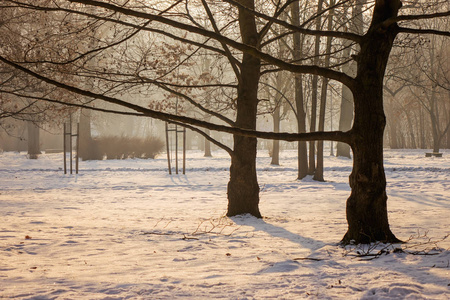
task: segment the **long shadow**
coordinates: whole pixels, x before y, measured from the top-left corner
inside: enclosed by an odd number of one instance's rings
[[[450,209],[450,201],[445,199],[446,195],[428,195],[419,191],[404,192],[404,191],[400,192],[388,191],[388,197],[390,196],[400,198],[402,198],[404,201],[413,202],[429,207],[437,207]]]
[[[360,290],[356,289],[355,292],[362,292],[361,296],[365,297],[370,296],[375,292],[386,291],[398,289],[410,290],[419,292],[429,284],[435,284],[442,287],[446,287],[448,283],[448,279],[432,273],[432,268],[443,268],[448,269],[448,260],[450,257],[450,250],[443,250],[438,259],[432,259],[436,256],[426,256],[422,259],[418,259],[414,263],[417,267],[411,273],[411,261],[406,258],[413,254],[399,253],[391,253],[372,260],[362,261],[355,261],[350,257],[345,258],[354,262],[348,262],[341,264],[340,260],[345,259],[336,253],[329,258],[315,258],[300,260],[289,260],[276,262],[272,265],[264,268],[254,274],[267,273],[289,273],[299,268],[306,268],[322,272],[330,268],[344,270],[350,269],[359,272],[364,273],[371,268],[378,270],[387,269],[391,271],[409,276],[414,281],[409,283],[402,279],[387,281],[382,281],[375,288],[364,290]],[[274,237],[286,239],[312,251],[310,257],[316,257],[322,248],[326,246],[331,246],[336,247],[335,251],[341,252],[342,248],[336,244],[332,243],[326,243],[322,241],[302,236],[291,232],[281,227],[268,223],[263,219],[259,219],[245,215],[230,218],[238,225],[252,226],[256,231],[262,231],[267,233]],[[416,295],[414,291],[410,296]],[[429,263],[425,261],[430,258]],[[328,275],[324,279],[329,279]]]
[[[294,243],[298,244],[302,247],[307,248],[311,250],[315,250],[319,249],[328,244],[322,241],[306,237],[301,236],[297,234],[291,232],[282,227],[281,227],[268,223],[263,219],[259,219],[248,215],[232,217],[231,218],[236,224],[241,225],[249,226],[253,227],[257,231],[262,231],[267,233],[274,237],[286,239]]]
[[[447,289],[449,284],[449,278],[443,277],[433,273],[433,268],[449,269],[448,263],[450,256],[450,250],[443,250],[438,256],[430,255],[424,255],[422,259],[418,259],[413,263],[406,258],[414,254],[398,253],[400,254],[392,253],[380,257],[370,261],[363,261],[352,263],[349,268],[356,268],[368,270],[368,264],[372,267],[380,270],[382,265],[384,269],[389,269],[395,277],[395,273],[400,273],[410,277],[408,281],[404,279],[380,282],[378,286],[365,291],[363,297],[371,296],[374,300],[376,296],[384,299],[383,297],[393,297],[389,293],[395,294],[395,289],[402,289],[411,296],[420,296],[422,290],[427,288],[426,285],[433,284]],[[413,270],[411,264],[415,264],[415,268]],[[407,291],[412,289],[413,293]],[[430,260],[427,262],[427,257]],[[375,291],[378,295],[374,294]],[[381,260],[381,262],[376,260]]]

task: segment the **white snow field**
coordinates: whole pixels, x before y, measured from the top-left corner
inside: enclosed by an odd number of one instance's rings
[[[295,150],[281,152],[281,166],[271,166],[267,151],[260,151],[258,159],[258,173],[261,190],[260,209],[265,218],[259,219],[248,216],[225,218],[229,159],[225,152],[213,152],[213,158],[203,158],[201,151],[188,151],[186,175],[168,175],[164,154],[153,160],[136,159],[80,162],[80,174],[63,175],[62,154],[42,154],[38,160],[28,160],[25,153],[0,153],[0,298],[11,299],[424,299],[450,299],[450,238],[444,239],[450,232],[450,152],[445,150],[442,158],[425,158],[425,150],[385,150],[389,218],[392,231],[400,238],[409,242],[405,244],[340,247],[339,242],[346,231],[345,204],[350,192],[348,177],[351,171],[351,160],[326,156],[325,161],[325,182],[316,182],[309,178],[297,182]]]

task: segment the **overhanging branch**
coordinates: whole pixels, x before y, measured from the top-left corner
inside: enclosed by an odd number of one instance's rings
[[[181,123],[236,135],[266,139],[292,141],[306,141],[327,140],[343,142],[351,144],[352,140],[351,133],[338,131],[326,132],[298,133],[278,133],[257,131],[221,125],[199,120],[189,117],[170,114],[153,110],[115,98],[85,90],[60,82],[36,73],[26,68],[8,60],[0,55],[0,61],[13,67],[29,75],[49,84],[79,95],[86,96],[95,99],[101,100],[105,102],[128,108],[149,117],[169,122],[177,122]],[[67,102],[61,104],[69,105]]]
[[[417,29],[413,28],[399,27],[398,30],[398,32],[416,34],[428,34],[445,36],[450,37],[450,32],[448,31],[444,31],[429,29]]]
[[[79,3],[96,7],[100,7],[130,16],[154,21],[206,37],[209,37],[243,52],[250,54],[266,62],[277,66],[287,71],[295,73],[309,74],[322,76],[342,83],[353,90],[354,82],[353,78],[341,72],[313,65],[297,65],[286,62],[280,59],[276,58],[253,47],[236,41],[221,35],[221,34],[172,20],[161,16],[155,15],[149,13],[141,12],[121,7],[108,3],[91,0],[68,0],[71,2]],[[326,32],[322,34],[326,36]]]

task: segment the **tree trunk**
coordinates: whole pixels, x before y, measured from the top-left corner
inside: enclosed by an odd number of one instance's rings
[[[419,110],[420,128],[420,147],[421,149],[425,149],[426,147],[425,128],[425,123],[423,110],[420,106]]]
[[[324,164],[323,159],[324,161],[323,155],[324,141],[318,141],[317,146],[317,166],[314,175],[313,179],[317,181],[325,181],[323,176]],[[319,122],[319,131],[324,131],[325,123],[325,116],[326,102],[328,82],[327,78],[324,78],[322,82],[321,99],[320,109]]]
[[[348,230],[343,239],[342,243],[368,243],[377,241],[390,242],[400,242],[390,230],[388,219],[387,206],[386,183],[383,162],[383,136],[386,120],[383,108],[383,80],[386,66],[398,28],[397,23],[385,28],[375,29],[380,23],[389,18],[396,16],[401,5],[399,0],[391,1],[376,1],[372,23],[361,44],[361,50],[357,58],[358,66],[356,79],[356,84],[353,88],[353,92],[355,108],[355,118],[352,130],[353,169],[349,179],[352,191],[346,206]]]
[[[79,156],[84,160],[100,160],[104,157],[99,152],[92,138],[91,131],[91,111],[87,109],[83,109],[80,114],[80,130],[78,138],[80,142],[79,143],[79,152],[80,150]]]
[[[323,78],[322,82],[321,93],[321,98],[319,114],[319,131],[325,131],[325,117],[327,97],[328,83],[328,78]],[[324,141],[318,141],[317,146],[317,164],[313,179],[319,181],[324,181],[324,159],[323,155]],[[332,31],[333,22],[334,8],[329,13],[327,20],[327,30]],[[332,41],[331,37],[327,37],[326,48],[326,54],[331,52]],[[330,55],[327,55],[325,59],[324,66],[328,68],[330,64]],[[329,4],[331,8],[335,5],[335,1],[331,0]]]
[[[341,131],[349,131],[352,125],[354,109],[353,104],[353,97],[352,93],[344,84],[342,87],[341,108],[340,112],[339,129]],[[362,10],[367,0],[358,0],[353,4],[348,4],[352,6],[352,17],[349,30],[358,34],[363,35],[364,29],[364,23]],[[338,142],[337,147],[337,151],[336,156],[351,158],[350,147],[348,144]],[[356,71],[357,67],[355,62],[351,62],[350,64],[346,64],[342,69],[343,72],[351,76],[356,76]],[[343,53],[343,57],[350,57],[351,51],[350,42],[346,41],[346,48]]]
[[[352,125],[353,119],[353,97],[350,90],[346,86],[342,86],[342,91],[340,111],[339,128],[340,131],[346,131],[350,130]],[[350,146],[347,144],[338,141],[337,146],[337,151],[336,156],[351,158],[350,151]]]
[[[353,156],[353,168],[350,178],[351,195],[347,201],[346,212],[349,229],[343,239],[343,243],[368,243],[376,241],[395,242],[399,241],[390,230],[388,221],[387,208],[386,181],[383,163],[383,134],[385,126],[385,118],[382,106],[381,87],[379,93],[374,93],[376,87],[368,82],[368,77],[360,84],[366,88],[359,88],[355,98],[355,124],[352,130],[355,140],[352,146]],[[360,67],[361,72],[368,69]]]
[[[41,154],[40,147],[40,130],[38,126],[33,122],[31,121],[27,121],[28,139],[28,155],[30,159],[37,159],[39,154]]]
[[[204,141],[204,157],[212,157],[211,149],[211,145],[210,141],[205,138]],[[206,129],[205,132],[209,137],[210,134],[210,130],[208,129]]]
[[[406,114],[408,125],[410,139],[410,143],[409,148],[416,149],[417,149],[416,140],[414,132],[413,123],[411,119],[411,117],[408,113]]]
[[[313,74],[312,80],[311,95],[311,99],[310,132],[315,132],[316,130],[317,111],[318,93],[318,76]],[[308,175],[314,175],[316,166],[315,162],[316,146],[316,141],[309,141],[309,164]],[[314,62],[314,65],[318,65],[319,61],[320,47],[320,36],[316,36],[315,39]],[[318,3],[317,13],[315,29],[320,31],[322,19],[320,13],[322,10],[323,0],[319,0]]]
[[[390,138],[390,148],[393,149],[397,149],[399,148],[398,141],[398,123],[396,118],[392,118],[389,128]]]
[[[446,148],[449,149],[450,149],[450,130],[448,130],[446,134],[446,141],[447,139],[446,144]],[[450,120],[449,121],[450,123]]]
[[[303,87],[302,82],[302,74],[295,74],[295,82],[294,86],[295,92],[294,94],[296,107],[298,132],[301,133],[306,133],[306,115],[304,107]],[[298,175],[297,179],[302,179],[307,176],[308,168],[307,143],[303,141],[298,142]],[[293,34],[293,58],[297,61],[301,58],[302,46],[300,34],[299,32]],[[299,2],[295,2],[291,5],[292,19],[293,25],[300,26],[299,17]]]
[[[272,156],[271,165],[279,165],[279,161],[280,141],[278,140],[273,140],[272,149]],[[280,116],[280,112],[281,108],[279,102],[278,104],[273,114],[272,114],[274,126],[273,127],[274,132],[278,133],[279,131],[280,133],[280,123],[281,119]]]
[[[228,207],[227,216],[233,216],[243,214],[250,214],[256,217],[261,217],[259,209],[259,186],[257,181],[256,166],[257,139],[234,135],[234,148],[231,157],[230,176],[230,180],[228,184]],[[236,120],[235,127],[256,130],[256,122],[258,98],[257,96],[260,73],[260,60],[246,53],[243,54],[240,78],[238,90]],[[255,16],[250,12],[244,9],[239,9],[239,22],[242,39],[245,44],[257,47],[259,46],[258,34],[256,28]],[[247,8],[254,9],[254,4],[252,0],[242,0],[238,1]]]

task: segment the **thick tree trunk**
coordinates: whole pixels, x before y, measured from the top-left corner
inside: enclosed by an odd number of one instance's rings
[[[233,216],[243,214],[250,214],[256,217],[260,218],[261,216],[259,209],[259,186],[257,181],[256,166],[256,149],[257,139],[235,136],[234,141],[235,148],[231,157],[230,178],[228,185],[228,207],[227,216]]]
[[[347,203],[346,209],[348,225],[348,230],[343,239],[342,243],[368,243],[377,241],[390,242],[400,242],[389,228],[387,209],[386,181],[383,163],[383,136],[386,120],[383,108],[383,79],[386,66],[394,39],[397,33],[397,25],[393,24],[387,28],[376,28],[382,22],[391,17],[395,17],[402,4],[399,0],[391,1],[377,1],[375,5],[373,20],[368,32],[361,44],[361,50],[357,58],[358,66],[356,79],[356,84],[353,88],[353,92],[355,107],[355,118],[352,130],[353,169],[349,179],[352,191]]]
[[[360,81],[360,87],[355,95],[355,123],[351,132],[355,139],[352,146],[353,156],[353,168],[350,178],[351,195],[347,201],[346,212],[349,229],[343,239],[343,243],[368,243],[376,241],[391,242],[399,242],[389,228],[387,209],[386,180],[383,163],[383,134],[386,123],[382,105],[381,82],[379,88],[369,81],[371,76],[367,76]],[[361,71],[368,70],[362,65]]]
[[[261,217],[259,209],[259,186],[257,181],[256,166],[257,140],[256,138],[243,137],[234,135],[234,147],[231,159],[230,174],[230,180],[228,184],[228,207],[227,216],[233,216],[243,214],[250,214],[256,217]],[[235,127],[256,130],[256,123],[258,97],[257,97],[260,74],[260,60],[248,54],[244,53],[243,57],[238,91],[236,120]],[[257,47],[259,46],[258,35],[256,28],[255,17],[249,12],[243,9],[239,9],[239,21],[242,39],[245,44]],[[254,4],[252,0],[240,0],[239,2],[250,9],[254,9]]]
[[[383,164],[383,144],[382,144],[384,124],[384,119],[382,115],[372,114],[362,125],[362,130],[354,131],[360,141],[355,143],[352,148],[353,152],[353,169],[350,177],[351,195],[347,201],[346,212],[349,229],[343,239],[343,243],[368,243],[377,241],[390,242],[399,242],[389,228],[387,208],[386,181]],[[363,129],[367,126],[371,126],[372,130]]]
[[[27,121],[28,138],[27,143],[28,141],[28,155],[30,159],[37,159],[39,154],[41,154],[40,147],[40,130],[38,126],[33,122],[31,121]]]
[[[259,210],[259,186],[257,180],[256,167],[257,139],[253,138],[243,137],[234,135],[234,150],[231,158],[230,175],[230,180],[228,184],[228,209],[227,216],[233,216],[243,214],[250,214],[256,217],[261,217]],[[258,82],[259,68],[250,67],[244,71],[245,65],[244,63],[242,73],[248,72],[248,69],[254,69],[254,76],[249,77],[248,81],[243,79],[247,76],[242,76],[243,83],[246,82],[240,90],[240,96],[238,100],[238,110],[236,124],[238,128],[256,129],[256,95],[257,89],[251,88],[251,85],[257,86]],[[259,62],[255,61],[256,66]]]

